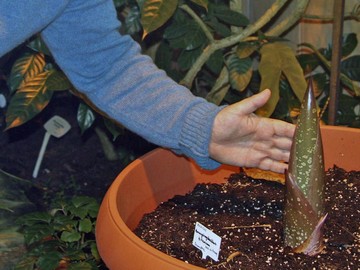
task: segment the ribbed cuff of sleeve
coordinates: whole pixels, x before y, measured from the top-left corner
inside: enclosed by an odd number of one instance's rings
[[[209,157],[209,145],[211,137],[214,119],[218,112],[223,108],[210,103],[202,102],[195,105],[189,112],[185,120],[184,124],[182,128],[180,139],[180,152],[193,159],[198,165],[204,169],[211,170],[218,168],[221,164]]]

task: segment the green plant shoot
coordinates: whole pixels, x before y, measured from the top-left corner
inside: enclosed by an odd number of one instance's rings
[[[318,114],[317,106],[312,87],[312,81],[310,80],[301,107],[301,113],[298,120],[290,155],[289,168],[286,174],[285,228],[284,227],[285,240],[285,244],[293,248],[294,252],[306,254],[312,256],[321,252],[323,248],[323,242],[322,229],[326,216],[324,213],[324,197],[325,173],[323,155],[323,151]]]

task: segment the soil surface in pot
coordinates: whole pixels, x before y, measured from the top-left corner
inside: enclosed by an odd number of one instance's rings
[[[284,186],[279,183],[253,179],[242,173],[231,175],[225,184],[198,184],[193,191],[183,196],[176,196],[168,201],[161,204],[151,213],[145,215],[135,232],[142,239],[162,252],[191,264],[210,269],[348,269],[359,269],[360,261],[360,211],[359,207],[360,199],[360,171],[347,172],[339,168],[335,167],[327,171],[326,200],[326,212],[329,213],[324,229],[325,249],[318,255],[312,257],[301,254],[293,253],[289,247],[284,247],[282,234],[283,228]],[[215,261],[209,258],[203,259],[200,251],[192,245],[192,241],[196,222],[200,222],[222,238],[219,261]]]

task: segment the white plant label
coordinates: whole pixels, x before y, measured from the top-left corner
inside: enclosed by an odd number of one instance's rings
[[[196,222],[193,240],[192,244],[197,248],[202,251],[202,259],[206,259],[207,255],[216,261],[218,261],[219,256],[221,241],[221,237],[217,235],[213,232],[200,223]]]

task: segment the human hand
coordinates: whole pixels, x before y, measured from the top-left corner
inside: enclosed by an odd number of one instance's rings
[[[272,93],[267,89],[260,93],[237,103],[230,105],[219,112],[215,119],[212,132],[212,135],[209,147],[209,152],[211,157],[221,163],[244,167],[256,167],[265,170],[269,170],[280,173],[283,173],[287,166],[286,162],[288,161],[295,128],[293,124],[278,120],[260,117],[252,113],[265,104]]]

